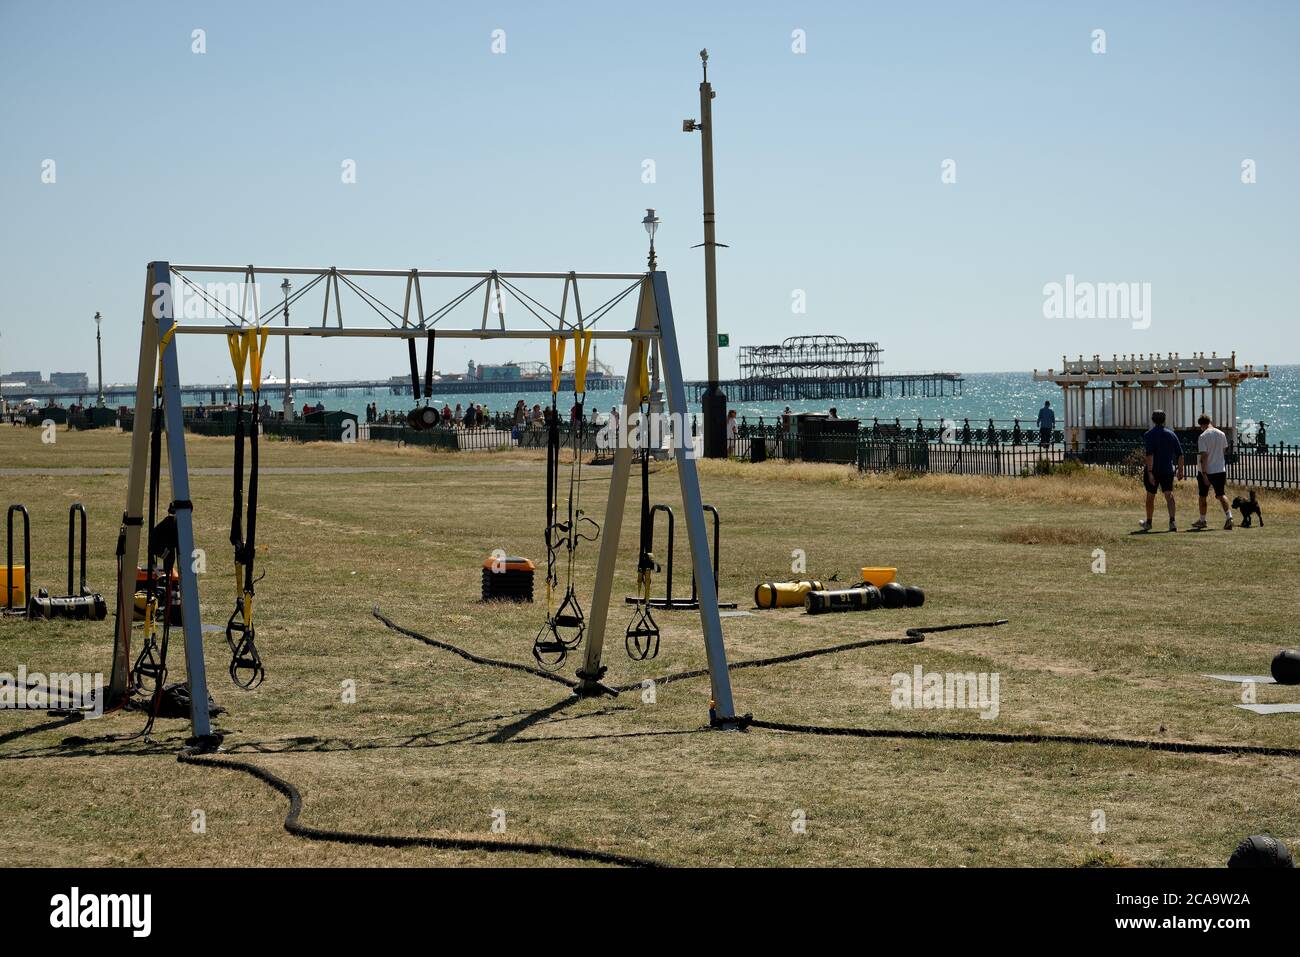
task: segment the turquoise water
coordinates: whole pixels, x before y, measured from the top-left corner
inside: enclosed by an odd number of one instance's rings
[[[1009,421],[1017,417],[1031,425],[1044,401],[1050,399],[1059,410],[1060,387],[1032,381],[1032,373],[975,373],[967,375],[962,395],[939,398],[918,397],[844,400],[736,403],[730,406],[752,423],[761,415],[769,421],[787,405],[797,411],[824,411],[834,403],[841,417],[869,420],[876,417],[883,421],[950,418],[958,422],[970,417],[973,426],[988,419]],[[1266,422],[1269,442],[1300,443],[1300,365],[1272,367],[1270,378],[1244,382],[1238,392],[1238,423],[1251,419]],[[390,395],[385,389],[367,393],[358,389],[343,396],[300,388],[295,391],[296,405],[324,403],[328,409],[344,408],[362,415],[368,402],[376,402],[381,412],[386,409],[404,412],[410,407],[410,398]],[[486,405],[492,411],[507,412],[522,397],[529,405],[550,403],[550,393],[521,393],[517,395],[439,395],[436,405],[474,402]],[[619,392],[610,391],[589,393],[587,406],[605,412],[622,398]],[[571,404],[573,399],[561,397],[561,406]]]

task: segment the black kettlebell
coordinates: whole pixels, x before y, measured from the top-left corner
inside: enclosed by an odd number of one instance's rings
[[[1271,665],[1271,673],[1277,683],[1285,685],[1293,685],[1300,684],[1300,651],[1283,649],[1273,659]]]
[[[906,592],[903,586],[896,582],[889,582],[879,588],[883,607],[887,609],[895,609],[904,607],[906,600]]]
[[[917,586],[905,586],[904,593],[904,598],[906,607],[915,608],[923,606],[925,599],[925,595],[922,589]]]

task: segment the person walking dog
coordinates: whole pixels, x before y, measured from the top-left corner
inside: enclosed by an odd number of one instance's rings
[[[1230,503],[1225,493],[1226,479],[1226,467],[1225,456],[1228,446],[1227,438],[1222,431],[1214,427],[1209,416],[1203,413],[1197,420],[1202,432],[1198,438],[1198,466],[1199,520],[1192,525],[1193,529],[1201,530],[1207,527],[1206,517],[1209,494],[1212,488],[1216,499],[1223,510],[1225,518],[1224,530],[1233,529],[1233,516]]]

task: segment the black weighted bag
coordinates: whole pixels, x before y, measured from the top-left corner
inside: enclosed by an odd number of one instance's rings
[[[896,582],[889,582],[879,588],[883,607],[887,609],[895,609],[903,607],[906,603],[906,591],[902,585]]]
[[[904,599],[906,607],[914,608],[923,606],[925,599],[925,595],[922,589],[917,586],[905,586],[904,591]]]
[[[879,591],[873,586],[869,584],[862,587],[836,590],[810,590],[805,597],[805,608],[807,614],[818,614],[830,612],[872,610],[881,606]]]
[[[1300,684],[1300,651],[1292,650],[1282,650],[1272,659],[1271,670],[1272,676],[1279,684],[1288,685]]]
[[[1227,862],[1228,868],[1294,868],[1294,862],[1291,854],[1284,842],[1267,834],[1249,836],[1239,844]]]

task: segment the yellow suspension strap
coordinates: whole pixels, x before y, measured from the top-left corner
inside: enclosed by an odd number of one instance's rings
[[[568,586],[565,601],[575,610],[577,632],[572,639],[571,648],[580,644],[585,625],[585,619],[576,598],[573,583],[577,547],[580,541],[595,542],[599,536],[600,528],[595,521],[585,515],[580,505],[585,424],[584,408],[586,387],[586,375],[593,338],[591,331],[577,330],[575,334],[575,361],[574,404],[570,420],[571,441],[573,458],[570,471],[568,514],[568,555],[567,574]]]
[[[652,575],[661,569],[652,552],[653,522],[649,498],[649,405],[648,340],[638,339],[635,345],[641,416],[641,506],[639,555],[637,573],[637,599],[634,614],[625,634],[625,648],[631,660],[642,661],[657,657],[660,641],[660,630],[651,613],[650,599]]]
[[[227,643],[232,653],[228,671],[234,684],[246,691],[255,688],[264,681],[265,671],[256,647],[253,619],[255,587],[256,523],[259,465],[258,459],[259,405],[262,360],[268,336],[266,331],[257,327],[226,334],[235,374],[237,399],[233,477],[233,501],[230,539],[234,552],[236,603],[226,629]],[[247,506],[245,511],[243,487],[245,434],[244,413],[244,376],[247,369],[252,395],[252,409],[249,417],[248,442],[250,453]]]
[[[544,668],[555,669],[563,664],[571,645],[562,637],[557,625],[557,613],[554,607],[554,593],[558,585],[558,551],[568,534],[567,524],[557,522],[558,475],[560,454],[558,416],[558,392],[560,387],[567,340],[560,335],[549,338],[549,351],[552,393],[552,403],[547,423],[546,494],[546,517],[544,529],[544,538],[547,554],[546,589],[547,611],[546,619],[534,640],[532,652],[536,661]]]
[[[585,632],[585,615],[577,596],[574,583],[576,549],[580,540],[594,541],[599,533],[599,525],[584,516],[580,507],[582,419],[582,397],[585,393],[585,380],[592,339],[591,332],[578,330],[573,333],[575,373],[575,410],[570,422],[574,460],[571,466],[567,514],[563,521],[559,521],[558,502],[560,447],[558,402],[566,340],[562,335],[550,339],[552,403],[548,432],[547,525],[546,541],[548,553],[547,591],[548,617],[535,639],[533,649],[534,658],[542,667],[553,670],[561,666],[569,652],[579,647]],[[562,545],[567,551],[564,595],[557,608],[552,611],[554,591],[559,585],[557,554]]]

